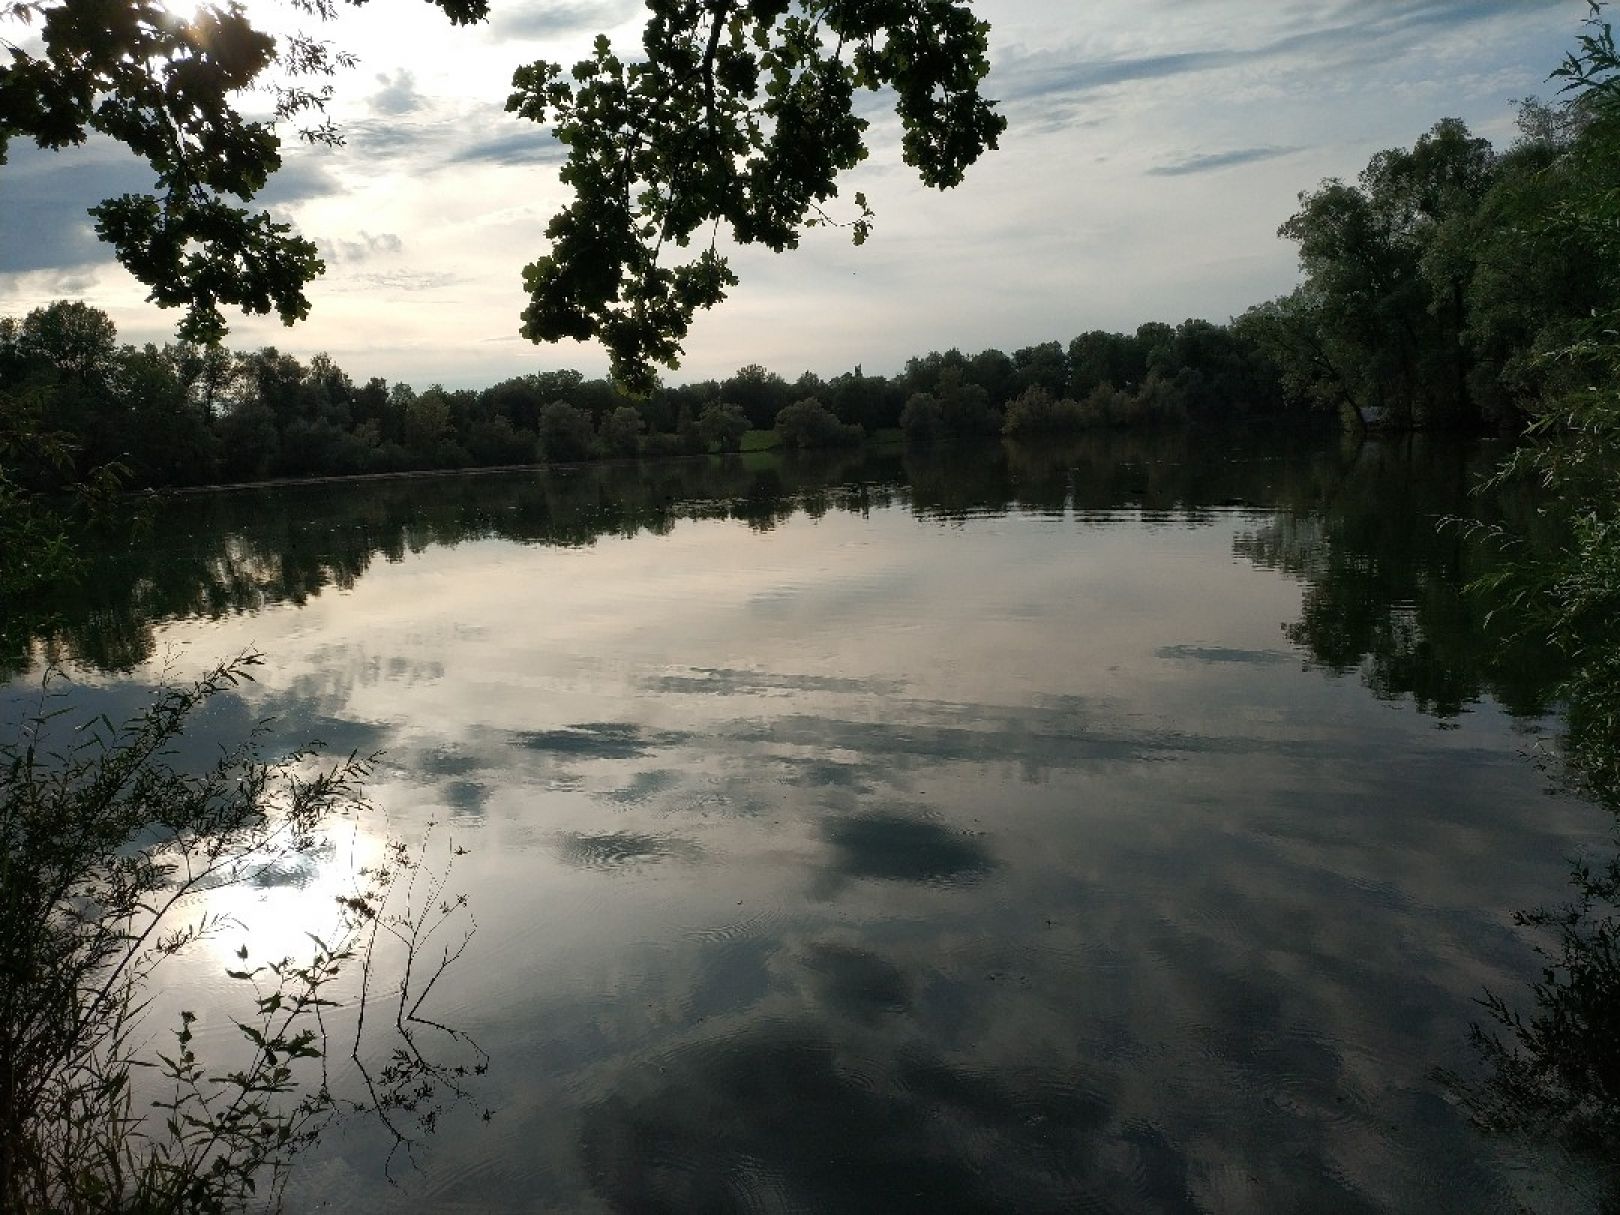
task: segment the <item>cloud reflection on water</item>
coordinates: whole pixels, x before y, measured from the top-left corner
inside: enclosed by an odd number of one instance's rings
[[[1561,856],[1584,830],[1580,808],[1541,796],[1500,703],[1535,709],[1534,684],[1479,637],[1458,606],[1464,567],[1414,534],[1443,490],[1418,501],[1411,460],[1307,451],[1246,465],[1130,451],[1119,461],[1086,451],[1040,472],[1039,512],[1006,514],[1007,486],[920,465],[884,506],[859,486],[838,489],[864,512],[796,516],[780,495],[689,511],[673,531],[577,528],[576,487],[531,494],[527,524],[427,523],[421,551],[296,608],[254,600],[243,615],[156,626],[200,651],[252,635],[271,650],[274,683],[249,692],[222,730],[272,711],[388,749],[380,795],[406,830],[447,813],[478,817],[480,842],[463,871],[484,928],[455,994],[497,1060],[494,1131],[450,1132],[418,1194],[486,1209],[989,1209],[1246,1210],[1511,1210],[1533,1170],[1491,1154],[1438,1099],[1427,1069],[1460,1059],[1473,994],[1522,979],[1522,956],[1501,911],[1562,887]],[[1425,585],[1427,648],[1390,624]],[[1414,706],[1446,712],[1476,706],[1458,732],[1438,735]],[[307,568],[356,568],[341,536]],[[784,585],[806,589],[763,614],[750,605]],[[1382,566],[1354,545],[1381,535]],[[1221,512],[1200,502],[1274,503]]]

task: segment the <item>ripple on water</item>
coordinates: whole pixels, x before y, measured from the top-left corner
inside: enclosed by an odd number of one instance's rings
[[[694,861],[702,857],[702,849],[696,842],[679,836],[628,832],[593,833],[559,832],[553,838],[556,852],[565,863],[580,869],[610,871],[637,869],[670,860]]]
[[[787,917],[782,908],[774,904],[757,909],[750,903],[747,914],[713,924],[683,927],[680,932],[686,939],[705,944],[726,944],[749,940],[772,939],[780,937]]]

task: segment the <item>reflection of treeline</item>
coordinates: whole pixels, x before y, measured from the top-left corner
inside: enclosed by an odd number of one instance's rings
[[[377,560],[396,561],[431,547],[494,538],[529,544],[583,546],[602,538],[667,533],[681,520],[734,519],[766,531],[801,509],[869,509],[886,501],[857,481],[844,489],[836,457],[745,464],[742,458],[585,466],[542,474],[503,474],[433,480],[384,480],[199,495],[154,503],[146,542],[89,553],[97,575],[0,622],[0,668],[26,669],[39,645],[100,669],[125,670],[152,655],[154,624],[181,618],[214,618],[283,603],[300,604],[330,588],[349,589]]]
[[[1358,672],[1375,695],[1394,700],[1409,698],[1424,712],[1452,718],[1488,693],[1515,715],[1536,716],[1551,712],[1561,661],[1537,635],[1508,636],[1487,621],[1502,605],[1500,598],[1468,591],[1470,584],[1491,579],[1509,560],[1483,529],[1453,522],[1462,511],[1479,521],[1512,528],[1530,544],[1551,545],[1552,525],[1523,486],[1486,495],[1470,492],[1492,468],[1496,453],[1478,449],[1465,459],[1463,447],[1409,436],[1360,445],[1345,461],[1315,461],[1296,501],[1319,503],[1315,509],[1280,511],[1237,539],[1236,552],[1257,565],[1290,574],[1303,584],[1300,618],[1283,626],[1286,636],[1325,668],[1343,674]]]
[[[923,518],[952,522],[1014,511],[1099,517],[1126,510],[1151,523],[1202,526],[1235,509],[1251,522],[1236,541],[1239,556],[1299,578],[1305,585],[1303,614],[1287,634],[1324,666],[1339,672],[1359,670],[1380,695],[1414,697],[1423,710],[1449,716],[1489,693],[1518,713],[1544,712],[1554,668],[1542,655],[1488,638],[1481,622],[1488,605],[1465,596],[1464,584],[1492,571],[1493,550],[1459,531],[1436,531],[1431,520],[1466,509],[1533,524],[1534,512],[1511,494],[1471,501],[1467,489],[1488,458],[1461,459],[1455,447],[1412,441],[1339,450],[1277,433],[1095,435],[1063,443],[954,446],[584,466],[545,473],[362,482],[201,495],[155,505],[151,542],[93,554],[97,577],[36,613],[7,620],[2,666],[24,670],[45,646],[102,669],[126,669],[152,655],[154,626],[166,620],[235,614],[351,586],[378,560],[396,561],[429,547],[492,538],[527,544],[579,546],[604,538],[666,533],[685,520],[731,520],[765,531],[796,515],[904,507]]]

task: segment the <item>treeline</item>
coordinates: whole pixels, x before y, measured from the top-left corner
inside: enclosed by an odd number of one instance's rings
[[[1605,257],[1602,230],[1578,221],[1584,198],[1605,185],[1604,130],[1589,94],[1555,107],[1528,100],[1521,105],[1518,140],[1501,152],[1455,119],[1442,120],[1410,148],[1385,151],[1373,157],[1354,185],[1332,179],[1300,197],[1300,208],[1280,231],[1299,246],[1304,281],[1292,294],[1247,312],[1233,326],[1265,350],[1291,400],[1395,428],[1481,428],[1518,431],[1528,412],[1582,384],[1589,369],[1567,354],[1593,318],[1620,305],[1598,269]]]
[[[754,364],[725,379],[660,387],[634,398],[609,381],[562,370],[516,377],[477,391],[355,381],[324,354],[305,362],[271,348],[243,353],[185,344],[121,346],[110,317],[83,302],[58,302],[0,322],[0,434],[35,436],[37,450],[68,454],[4,473],[27,490],[81,482],[94,470],[117,465],[128,484],[150,486],[737,451],[750,431],[773,430],[785,448],[843,447],[879,431],[901,431],[909,442],[994,435],[1024,437],[1107,428],[1316,414],[1393,428],[1518,429],[1536,405],[1572,388],[1588,370],[1566,353],[1592,316],[1613,309],[1590,228],[1560,220],[1592,184],[1594,127],[1589,106],[1523,104],[1518,142],[1500,153],[1456,120],[1443,120],[1412,146],[1375,155],[1354,186],[1334,179],[1300,196],[1300,209],[1280,231],[1299,245],[1303,280],[1295,291],[1226,323],[1145,324],[1129,335],[1097,331],[1013,351],[937,352],[912,359],[892,378],[854,370],[826,380],[808,371],[793,381]]]
[[[866,375],[861,368],[826,380],[808,371],[793,381],[753,364],[726,379],[660,387],[644,398],[630,397],[612,382],[565,370],[519,376],[481,390],[415,389],[376,378],[358,384],[325,354],[304,362],[271,348],[241,353],[184,344],[121,346],[110,317],[83,302],[61,301],[0,322],[0,391],[10,411],[52,431],[74,453],[73,470],[34,470],[33,478],[78,476],[117,461],[135,486],[170,486],[276,478],[738,451],[749,430],[773,430],[787,449],[846,446],[876,432],[900,430],[913,441],[1276,414],[1287,406],[1277,374],[1260,348],[1232,328],[1203,321],[1145,325],[1132,335],[1097,332],[1013,351],[947,352],[912,358],[896,377]]]

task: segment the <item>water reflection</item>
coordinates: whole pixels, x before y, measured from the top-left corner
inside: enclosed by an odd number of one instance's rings
[[[831,871],[845,878],[914,882],[943,887],[974,883],[993,868],[993,861],[983,844],[941,825],[898,814],[873,813],[829,822],[823,830],[832,852]]]
[[[1235,551],[1258,566],[1286,572],[1306,584],[1300,617],[1285,628],[1286,636],[1328,669],[1341,673],[1360,671],[1374,693],[1390,699],[1411,698],[1424,712],[1454,718],[1487,694],[1521,716],[1545,714],[1561,665],[1549,649],[1487,629],[1485,619],[1498,604],[1464,592],[1468,584],[1494,571],[1503,558],[1491,545],[1464,527],[1442,525],[1459,517],[1512,526],[1514,533],[1551,544],[1550,528],[1523,489],[1479,495],[1470,492],[1491,469],[1490,457],[1422,437],[1368,444],[1319,484],[1317,503],[1281,512],[1239,538]]]
[[[188,500],[160,530],[167,552],[110,554],[94,599],[12,632],[18,669],[51,647],[145,680],[149,654],[259,642],[273,655],[273,678],[243,695],[240,718],[280,712],[293,735],[330,733],[388,751],[374,795],[402,828],[447,819],[479,834],[462,874],[482,927],[446,1010],[493,1054],[493,1124],[449,1137],[408,1201],[425,1208],[687,1210],[1501,1210],[1579,1205],[1552,1167],[1481,1144],[1429,1078],[1434,1064],[1461,1061],[1477,991],[1524,981],[1526,959],[1502,912],[1561,885],[1560,856],[1589,829],[1580,805],[1546,797],[1515,750],[1547,704],[1553,666],[1487,636],[1463,583],[1488,569],[1491,554],[1431,524],[1447,513],[1529,519],[1529,503],[1466,496],[1490,455],[1426,443],[1347,449],[1304,439],[1100,437],[1069,449],[866,453],[819,464],[766,458],[292,490]],[[295,1199],[395,1210],[364,1143],[324,1152]]]
[[[33,617],[9,621],[0,631],[0,675],[24,673],[44,656],[62,656],[94,669],[127,672],[154,657],[154,626],[171,618],[221,618],[352,589],[379,559],[393,564],[429,548],[492,541],[587,547],[605,538],[668,534],[682,521],[729,519],[766,532],[801,513],[819,519],[831,509],[863,515],[900,504],[920,517],[952,524],[1011,511],[1105,523],[1129,511],[1147,525],[1206,526],[1232,510],[1256,519],[1233,543],[1237,556],[1300,579],[1307,588],[1300,618],[1285,627],[1287,638],[1335,673],[1361,670],[1378,695],[1413,698],[1424,711],[1449,718],[1487,694],[1527,717],[1547,712],[1553,655],[1489,635],[1482,620],[1491,607],[1462,593],[1467,582],[1490,571],[1490,548],[1439,521],[1460,516],[1504,521],[1532,539],[1543,529],[1523,495],[1470,493],[1494,456],[1422,437],[1341,447],[1236,434],[1217,438],[1102,436],[1072,446],[928,449],[786,460],[771,456],[584,468],[546,476],[466,476],[211,494],[173,500],[158,509],[151,542],[97,555],[97,577]],[[826,677],[695,669],[654,678],[655,690],[756,691],[767,678],[781,691],[833,690]],[[441,678],[443,667],[391,654],[389,677]],[[1205,647],[1165,647],[1164,656],[1200,661],[1239,661]],[[798,593],[779,586],[762,603]]]

